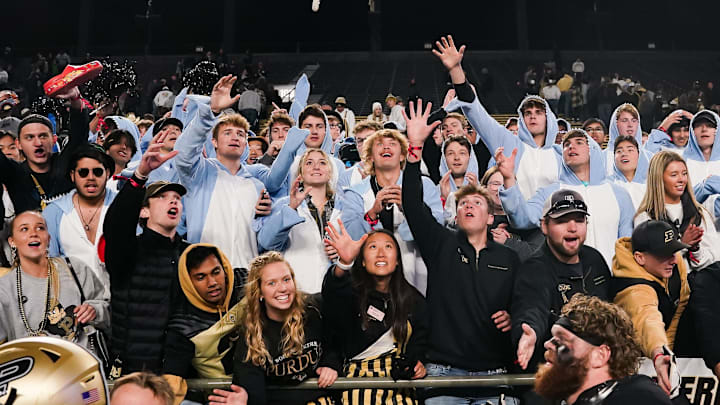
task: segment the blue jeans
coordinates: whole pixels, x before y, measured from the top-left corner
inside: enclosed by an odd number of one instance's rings
[[[453,394],[462,396],[456,396],[442,395],[430,397],[425,399],[425,405],[485,405],[489,404],[496,405],[501,405],[501,397],[492,395],[474,396],[478,394],[478,390],[473,388],[467,389],[462,389],[442,390],[442,394]],[[507,372],[503,370],[481,371],[473,372],[450,366],[430,363],[426,364],[427,376],[484,376],[502,374]],[[508,405],[519,405],[518,399],[512,397],[504,396],[504,403]]]

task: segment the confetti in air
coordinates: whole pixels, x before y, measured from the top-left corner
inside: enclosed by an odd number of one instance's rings
[[[203,95],[211,95],[213,87],[220,77],[220,76],[215,63],[208,61],[201,61],[193,68],[187,72],[183,79],[183,86],[189,88],[192,93]]]
[[[137,79],[137,75],[135,70],[134,61],[116,61],[102,60],[103,70],[98,77],[82,86],[82,94],[90,100],[97,101],[110,99],[114,100],[126,91],[134,95]]]

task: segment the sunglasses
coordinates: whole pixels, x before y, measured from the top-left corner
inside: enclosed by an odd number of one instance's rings
[[[91,169],[86,168],[82,168],[80,169],[76,169],[75,171],[80,178],[87,178],[90,173]],[[97,167],[92,169],[92,174],[93,172],[94,177],[100,177],[104,175],[106,169]]]

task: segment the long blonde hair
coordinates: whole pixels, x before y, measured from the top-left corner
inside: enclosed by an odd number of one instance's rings
[[[303,154],[299,160],[297,172],[301,178],[303,174],[303,169],[306,161],[310,154],[314,152],[321,153],[326,161],[328,165],[330,176],[330,178],[326,184],[326,197],[329,199],[333,197],[334,191],[331,184],[334,174],[335,168],[333,162],[327,153],[321,149],[317,148],[308,148]]]
[[[664,172],[669,165],[674,162],[682,162],[687,170],[687,166],[685,160],[677,153],[670,151],[661,151],[653,156],[649,164],[646,192],[635,215],[636,218],[642,212],[647,213],[650,218],[654,220],[662,220],[667,216],[665,208],[665,195]],[[701,215],[703,211],[703,207],[696,201],[689,175],[688,176],[686,186],[681,199],[683,203],[684,217],[692,213],[692,217],[696,214]],[[694,206],[696,213],[685,212],[686,205],[691,208]],[[696,218],[691,218],[692,223],[696,222]]]
[[[256,366],[270,369],[274,367],[273,360],[265,345],[263,334],[263,324],[262,313],[264,309],[261,300],[261,286],[263,269],[269,264],[281,262],[285,264],[289,270],[295,284],[295,275],[293,269],[280,253],[276,251],[269,251],[253,259],[250,265],[250,269],[245,289],[245,298],[247,305],[240,318],[240,325],[244,330],[245,342],[248,349],[244,361],[249,362]],[[283,322],[281,343],[282,353],[285,357],[301,354],[305,341],[304,330],[304,318],[305,298],[302,292],[296,290],[294,299],[289,314]]]

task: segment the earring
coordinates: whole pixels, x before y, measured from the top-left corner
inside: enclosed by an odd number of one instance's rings
[[[263,302],[264,300],[263,296],[262,298],[261,296],[259,299],[260,302]]]

